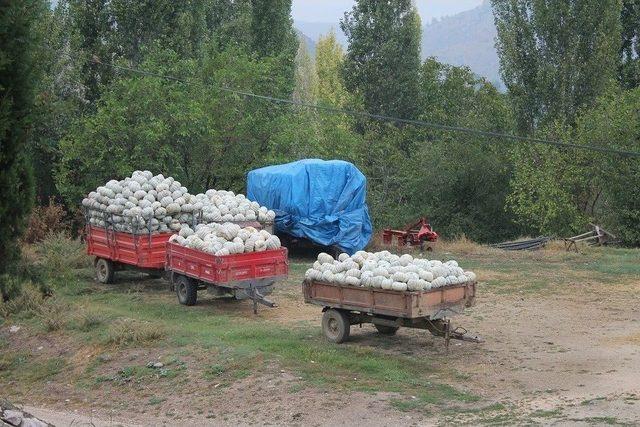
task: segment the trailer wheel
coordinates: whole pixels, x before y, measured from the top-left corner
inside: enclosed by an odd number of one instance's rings
[[[341,343],[348,340],[350,332],[350,323],[347,315],[343,312],[334,309],[330,309],[324,312],[322,320],[322,326],[323,332],[328,341],[335,343]]]
[[[185,276],[180,275],[176,280],[175,287],[178,299],[180,303],[184,305],[191,306],[195,305],[197,300],[197,286],[192,280]]]
[[[112,283],[115,269],[112,261],[107,259],[101,258],[97,258],[95,264],[96,276],[97,280],[101,283],[106,284]]]
[[[395,327],[384,325],[374,324],[374,325],[380,334],[390,336],[395,335],[399,328],[400,327]]]

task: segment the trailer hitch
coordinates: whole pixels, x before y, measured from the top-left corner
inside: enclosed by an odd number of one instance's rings
[[[431,320],[427,320],[426,327],[434,336],[439,336],[445,338],[445,346],[448,353],[451,338],[452,339],[469,342],[482,343],[485,341],[479,336],[471,336],[465,328],[457,327],[453,330],[451,330],[450,318],[445,318],[433,321]]]
[[[277,307],[277,304],[271,301],[261,294],[258,288],[252,285],[249,289],[248,296],[253,302],[253,310],[254,314],[257,314],[257,307],[258,303],[266,306],[272,308]]]

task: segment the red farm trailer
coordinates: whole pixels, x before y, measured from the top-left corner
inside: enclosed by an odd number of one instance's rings
[[[87,246],[87,253],[95,257],[96,279],[102,283],[112,283],[116,271],[129,268],[159,276],[166,272],[171,284],[171,289],[176,291],[180,303],[186,305],[195,305],[197,298],[197,291],[206,289],[211,293],[221,296],[232,296],[238,299],[253,299],[255,313],[258,303],[272,307],[276,305],[264,297],[272,292],[273,285],[276,281],[288,277],[288,254],[285,247],[274,250],[238,254],[223,256],[216,256],[168,242],[173,233],[129,233],[116,231],[111,228],[87,225],[85,229],[85,238]]]
[[[102,283],[112,283],[115,271],[130,268],[135,268],[153,274],[159,275],[164,271],[166,255],[166,246],[169,239],[174,233],[155,233],[135,234],[116,231],[110,228],[105,228],[87,225],[85,229],[85,238],[87,246],[87,253],[95,257],[96,279]]]
[[[274,303],[264,297],[272,292],[273,285],[276,281],[287,277],[289,266],[286,247],[273,250],[218,256],[182,246],[172,242],[167,243],[165,268],[169,273],[172,286],[176,292],[181,304],[192,305],[196,303],[198,290],[206,290],[220,296],[225,295],[232,296],[238,299],[252,299],[254,307],[256,313],[258,303],[271,307],[275,307]]]

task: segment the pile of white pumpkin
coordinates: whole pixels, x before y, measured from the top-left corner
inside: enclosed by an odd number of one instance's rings
[[[188,189],[171,177],[166,178],[161,174],[155,176],[149,171],[134,171],[132,176],[120,181],[112,180],[90,193],[81,203],[87,210],[90,224],[98,227],[113,226],[117,231],[132,232],[160,232],[179,231],[183,224],[195,224],[201,222],[252,221],[273,222],[276,213],[248,200],[244,195],[226,191],[208,190],[205,194],[201,193],[196,195],[189,194]]]
[[[243,253],[248,252],[258,252],[269,250],[277,249],[281,247],[281,243],[278,237],[269,233],[265,230],[258,230],[252,227],[242,227],[234,223],[211,223],[207,224],[197,224],[193,230],[189,225],[183,224],[178,234],[171,236],[169,241],[194,249],[218,256]]]
[[[352,256],[345,254],[340,254],[337,260],[325,253],[321,253],[311,269],[307,270],[305,274],[306,279],[342,285],[376,288],[399,291],[420,291],[472,282],[476,281],[476,274],[470,271],[464,271],[454,259],[446,262],[416,258],[408,254],[399,256],[386,251],[374,253],[359,251]]]
[[[207,222],[233,221],[238,222],[248,221],[271,222],[275,220],[275,212],[259,205],[257,202],[248,200],[243,194],[236,194],[230,191],[209,189],[205,192],[203,200],[206,200],[202,209],[202,219]],[[195,196],[200,197],[201,195]]]

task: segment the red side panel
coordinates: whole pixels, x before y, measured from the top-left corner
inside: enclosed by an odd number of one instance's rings
[[[288,275],[288,263],[287,248],[282,248],[268,251],[237,254],[225,256],[217,256],[172,243],[167,243],[167,269],[193,277],[209,283],[224,284],[249,280],[284,276]]]
[[[114,231],[99,227],[87,226],[86,231],[87,254],[99,257],[122,263],[136,266],[141,268],[164,269],[164,265],[166,257],[165,251],[168,240],[175,233],[160,233],[139,235]]]

